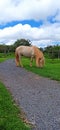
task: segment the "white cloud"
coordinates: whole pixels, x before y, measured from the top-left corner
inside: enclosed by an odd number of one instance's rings
[[[27,0],[0,0],[0,25],[3,24],[5,24],[9,22],[21,20],[32,20],[32,19],[37,21],[42,20],[43,20],[44,25],[40,26],[39,28],[35,27],[31,27],[31,26],[27,24],[23,25],[22,24],[18,24],[12,27],[5,27],[4,29],[0,29],[0,43],[12,44],[13,43],[18,39],[22,38],[29,39],[33,42],[31,43],[38,46],[44,46],[58,42],[60,43],[60,21],[59,23],[60,19],[60,0],[31,0],[33,1]],[[51,18],[52,16],[53,21],[58,21],[57,23],[53,24],[48,23],[47,19]]]
[[[36,20],[46,20],[48,16],[54,16],[58,10],[59,12],[60,10],[60,0],[31,0],[33,1],[27,0],[0,0],[0,24],[12,21],[19,20],[33,19]],[[56,16],[56,19],[60,20],[60,12],[58,16]]]
[[[0,31],[0,44],[1,42],[4,43],[4,40],[6,44],[12,44],[18,39],[24,38],[27,39],[31,40],[33,45],[36,45],[42,47],[48,45],[52,45],[50,44],[54,45],[54,42],[59,42],[60,40],[60,23],[59,25],[57,24],[53,24],[55,25],[50,24],[43,26],[39,27],[41,28],[33,27],[33,29],[30,25],[26,24],[26,25],[25,25],[20,24],[16,25],[13,27],[4,28],[3,31],[1,28]]]

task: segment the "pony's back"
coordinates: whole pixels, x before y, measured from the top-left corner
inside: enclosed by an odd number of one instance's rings
[[[17,54],[22,55],[28,57],[34,56],[34,48],[33,50],[32,46],[20,46],[16,48],[16,53],[19,53]]]

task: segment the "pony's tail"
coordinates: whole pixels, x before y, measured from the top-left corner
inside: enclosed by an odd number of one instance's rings
[[[19,56],[16,50],[15,53],[15,60],[16,66],[19,66]]]

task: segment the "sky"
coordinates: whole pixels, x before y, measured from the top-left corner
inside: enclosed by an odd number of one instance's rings
[[[28,0],[0,0],[0,44],[12,45],[18,39],[22,39],[30,40],[32,45],[36,45],[36,46],[44,48],[44,47],[52,45],[60,45],[60,0]]]

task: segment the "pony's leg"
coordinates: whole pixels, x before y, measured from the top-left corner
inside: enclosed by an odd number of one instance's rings
[[[19,64],[22,68],[23,66],[21,60],[21,55],[19,55]]]
[[[31,57],[30,63],[30,67],[32,67],[33,57]]]
[[[15,60],[16,66],[19,66],[19,57],[17,53],[15,53]]]
[[[19,62],[15,59],[16,66],[18,67],[19,66]]]

